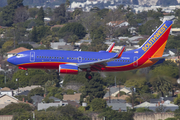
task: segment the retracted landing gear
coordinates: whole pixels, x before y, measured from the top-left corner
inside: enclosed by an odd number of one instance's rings
[[[87,72],[86,77],[89,81],[90,80],[92,79],[92,75],[88,73]]]

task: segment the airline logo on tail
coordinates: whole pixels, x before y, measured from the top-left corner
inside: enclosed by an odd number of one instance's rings
[[[168,28],[167,26],[169,25],[166,25],[166,21],[165,24],[160,27],[159,30],[156,31],[152,36],[153,37],[149,37],[151,38],[142,46],[142,49],[145,53],[161,36],[162,35],[163,35]]]

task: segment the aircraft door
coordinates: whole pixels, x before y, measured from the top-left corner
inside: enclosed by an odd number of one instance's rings
[[[35,52],[30,52],[30,62],[34,62],[35,60]]]
[[[134,61],[133,64],[134,67],[138,67],[138,57],[136,56],[134,56],[133,61]]]
[[[82,62],[82,57],[80,55],[78,58],[78,62]]]

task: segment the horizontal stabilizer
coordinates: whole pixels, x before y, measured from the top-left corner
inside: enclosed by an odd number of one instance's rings
[[[121,57],[123,52],[124,52],[125,48],[125,46],[123,46],[119,52],[113,57],[116,58],[120,58]]]
[[[152,61],[153,60],[157,60],[164,59],[170,57],[170,55],[168,54],[163,55],[162,57],[158,57],[150,58],[148,59]]]
[[[106,51],[107,52],[111,53],[115,44],[115,42],[113,42]]]

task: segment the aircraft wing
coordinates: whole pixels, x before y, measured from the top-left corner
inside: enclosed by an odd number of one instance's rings
[[[100,60],[96,61],[83,63],[79,63],[77,64],[79,68],[83,69],[92,67],[92,66],[96,65],[101,66],[101,65],[105,66],[108,64],[106,63],[112,61],[121,57],[123,52],[125,48],[125,46],[123,47],[122,48],[114,57]]]

